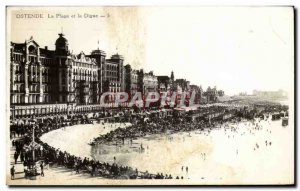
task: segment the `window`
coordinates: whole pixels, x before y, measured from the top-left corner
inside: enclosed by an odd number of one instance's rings
[[[36,50],[34,46],[32,45],[30,46],[29,46],[28,50],[30,54],[35,54],[36,52]]]

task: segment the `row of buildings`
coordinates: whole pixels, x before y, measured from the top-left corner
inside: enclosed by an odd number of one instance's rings
[[[288,93],[285,91],[281,89],[280,89],[276,91],[269,91],[253,90],[253,91],[252,95],[255,96],[263,97],[276,98],[286,98],[288,97]]]
[[[206,92],[203,92],[202,88],[196,85],[191,85],[190,82],[184,79],[175,79],[173,71],[170,76],[156,76],[153,71],[147,72],[140,70],[133,70],[129,64],[124,65],[124,57],[116,53],[108,59],[104,51],[98,49],[94,50],[88,55],[82,52],[76,55],[70,52],[68,40],[65,37],[61,32],[55,43],[55,50],[51,50],[47,47],[41,47],[32,37],[23,43],[19,43],[11,42],[10,51],[10,91],[11,117],[19,117],[35,115],[42,115],[75,112],[83,112],[97,110],[101,110],[100,101],[101,95],[105,92],[127,92],[131,96],[137,92],[141,92],[145,97],[150,92],[156,92],[169,94],[173,92],[196,91],[196,102],[200,103],[204,95],[207,101],[216,101],[216,96],[221,96],[225,93],[214,88],[208,88]],[[108,101],[112,102],[114,98],[110,97]]]

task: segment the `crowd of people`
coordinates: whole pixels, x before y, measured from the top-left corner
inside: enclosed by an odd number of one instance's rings
[[[133,124],[131,126],[124,128],[119,128],[104,135],[99,136],[92,141],[91,144],[104,144],[112,142],[123,142],[124,144],[125,139],[129,139],[132,143],[132,139],[143,137],[147,135],[155,134],[170,133],[175,133],[180,131],[185,132],[196,130],[200,130],[207,129],[210,131],[212,127],[220,127],[228,121],[236,123],[242,119],[240,118],[244,118],[248,120],[253,121],[255,117],[261,116],[265,113],[272,113],[280,111],[287,111],[288,108],[279,104],[269,106],[268,104],[255,106],[252,110],[247,111],[243,110],[244,108],[240,110],[233,110],[231,117],[225,119],[219,118],[223,115],[220,115],[213,120],[208,120],[203,118],[198,118],[195,120],[191,120],[189,113],[181,116],[170,116],[162,118],[157,116],[148,116],[145,121],[145,117],[137,118],[133,121],[129,121]],[[225,114],[229,112],[229,108],[216,106],[206,108],[202,108],[201,112],[207,114],[217,112]],[[197,110],[195,111],[190,111],[191,114],[195,114],[201,110]],[[264,110],[260,110],[257,108],[262,108],[263,106]]]
[[[216,127],[218,123],[222,123],[226,121],[217,122],[219,121],[213,121],[210,123],[204,120],[191,120],[185,117],[179,117],[175,118],[171,116],[163,118],[157,117],[151,117],[146,120],[142,119],[137,119],[132,125],[125,128],[118,128],[104,135],[102,135],[94,139],[91,144],[100,144],[112,142],[123,142],[127,139],[131,140],[139,137],[143,137],[147,135],[156,134],[168,133],[187,132],[195,130],[202,130],[205,128],[211,129],[212,127]]]
[[[14,160],[16,165],[18,158],[24,166],[25,178],[31,175],[36,175],[40,174],[44,176],[43,167],[47,165],[54,165],[63,166],[76,172],[74,173],[88,173],[92,176],[98,176],[110,178],[142,179],[171,179],[172,175],[163,175],[162,173],[152,174],[147,171],[145,172],[138,171],[138,169],[133,169],[132,167],[119,165],[114,162],[114,164],[104,163],[88,158],[83,158],[69,154],[65,150],[64,152],[47,144],[42,142],[39,138],[43,134],[56,129],[63,128],[68,125],[78,124],[78,120],[74,122],[75,116],[71,119],[66,119],[58,116],[56,117],[36,121],[31,124],[15,124],[11,125],[12,146],[15,147]],[[33,139],[32,140],[33,131],[34,129],[34,141],[39,145],[34,148],[31,147]],[[87,120],[79,120],[80,123],[87,123]],[[36,161],[44,161],[38,165],[37,165]],[[11,172],[15,173],[14,167],[13,165]],[[37,172],[38,166],[40,169],[40,173]],[[34,155],[32,154],[34,149]]]
[[[36,174],[37,168],[36,161],[43,161],[40,165],[41,174],[44,175],[43,168],[44,165],[59,165],[73,170],[77,173],[90,173],[91,176],[100,176],[110,178],[124,178],[135,179],[139,178],[146,179],[173,179],[172,175],[163,175],[162,173],[152,174],[147,171],[145,172],[141,172],[128,166],[119,165],[115,162],[111,164],[87,158],[83,158],[79,156],[75,156],[60,150],[42,142],[39,138],[43,134],[53,130],[76,124],[81,124],[90,123],[90,121],[85,117],[73,115],[72,117],[66,118],[61,116],[57,116],[40,120],[32,120],[31,123],[17,123],[11,124],[11,130],[12,146],[15,147],[14,160],[15,164],[17,164],[19,158],[24,167],[25,175],[26,177],[33,168]],[[136,117],[133,121],[131,115],[128,120],[132,125],[124,128],[118,128],[104,135],[99,136],[92,141],[92,144],[99,144],[113,142],[124,142],[128,138],[132,143],[132,139],[152,134],[173,133],[182,131],[186,132],[196,130],[202,130],[205,128],[209,130],[213,127],[217,127],[227,120],[239,120],[239,118],[235,116],[229,119],[218,121],[208,121],[201,119],[192,120],[188,117],[184,116],[167,116],[163,118],[157,116],[153,116],[146,119],[145,117]],[[32,144],[34,139],[37,145]],[[15,171],[13,166],[11,172]],[[205,154],[202,155],[205,161]]]

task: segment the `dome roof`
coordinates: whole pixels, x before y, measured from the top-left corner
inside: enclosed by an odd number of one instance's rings
[[[64,35],[65,34],[61,33],[60,32],[59,37],[56,41],[55,45],[58,47],[64,47],[68,45],[68,41],[65,37],[64,39]]]
[[[111,58],[112,59],[118,59],[119,61],[119,59],[123,60],[124,59],[123,56],[122,56],[117,53],[117,54],[112,55]]]

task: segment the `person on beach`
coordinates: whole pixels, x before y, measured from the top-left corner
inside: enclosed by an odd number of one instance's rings
[[[96,171],[96,163],[92,163],[92,165],[91,176],[94,176]]]
[[[44,177],[44,173],[43,168],[44,168],[43,163],[42,161],[40,165],[41,172],[41,176]]]
[[[11,176],[11,180],[14,180],[15,176],[15,170],[14,165],[13,165],[10,170]]]
[[[79,171],[80,167],[79,162],[76,166],[76,174],[79,174]]]
[[[18,154],[15,150],[14,156],[15,164],[17,164]]]

